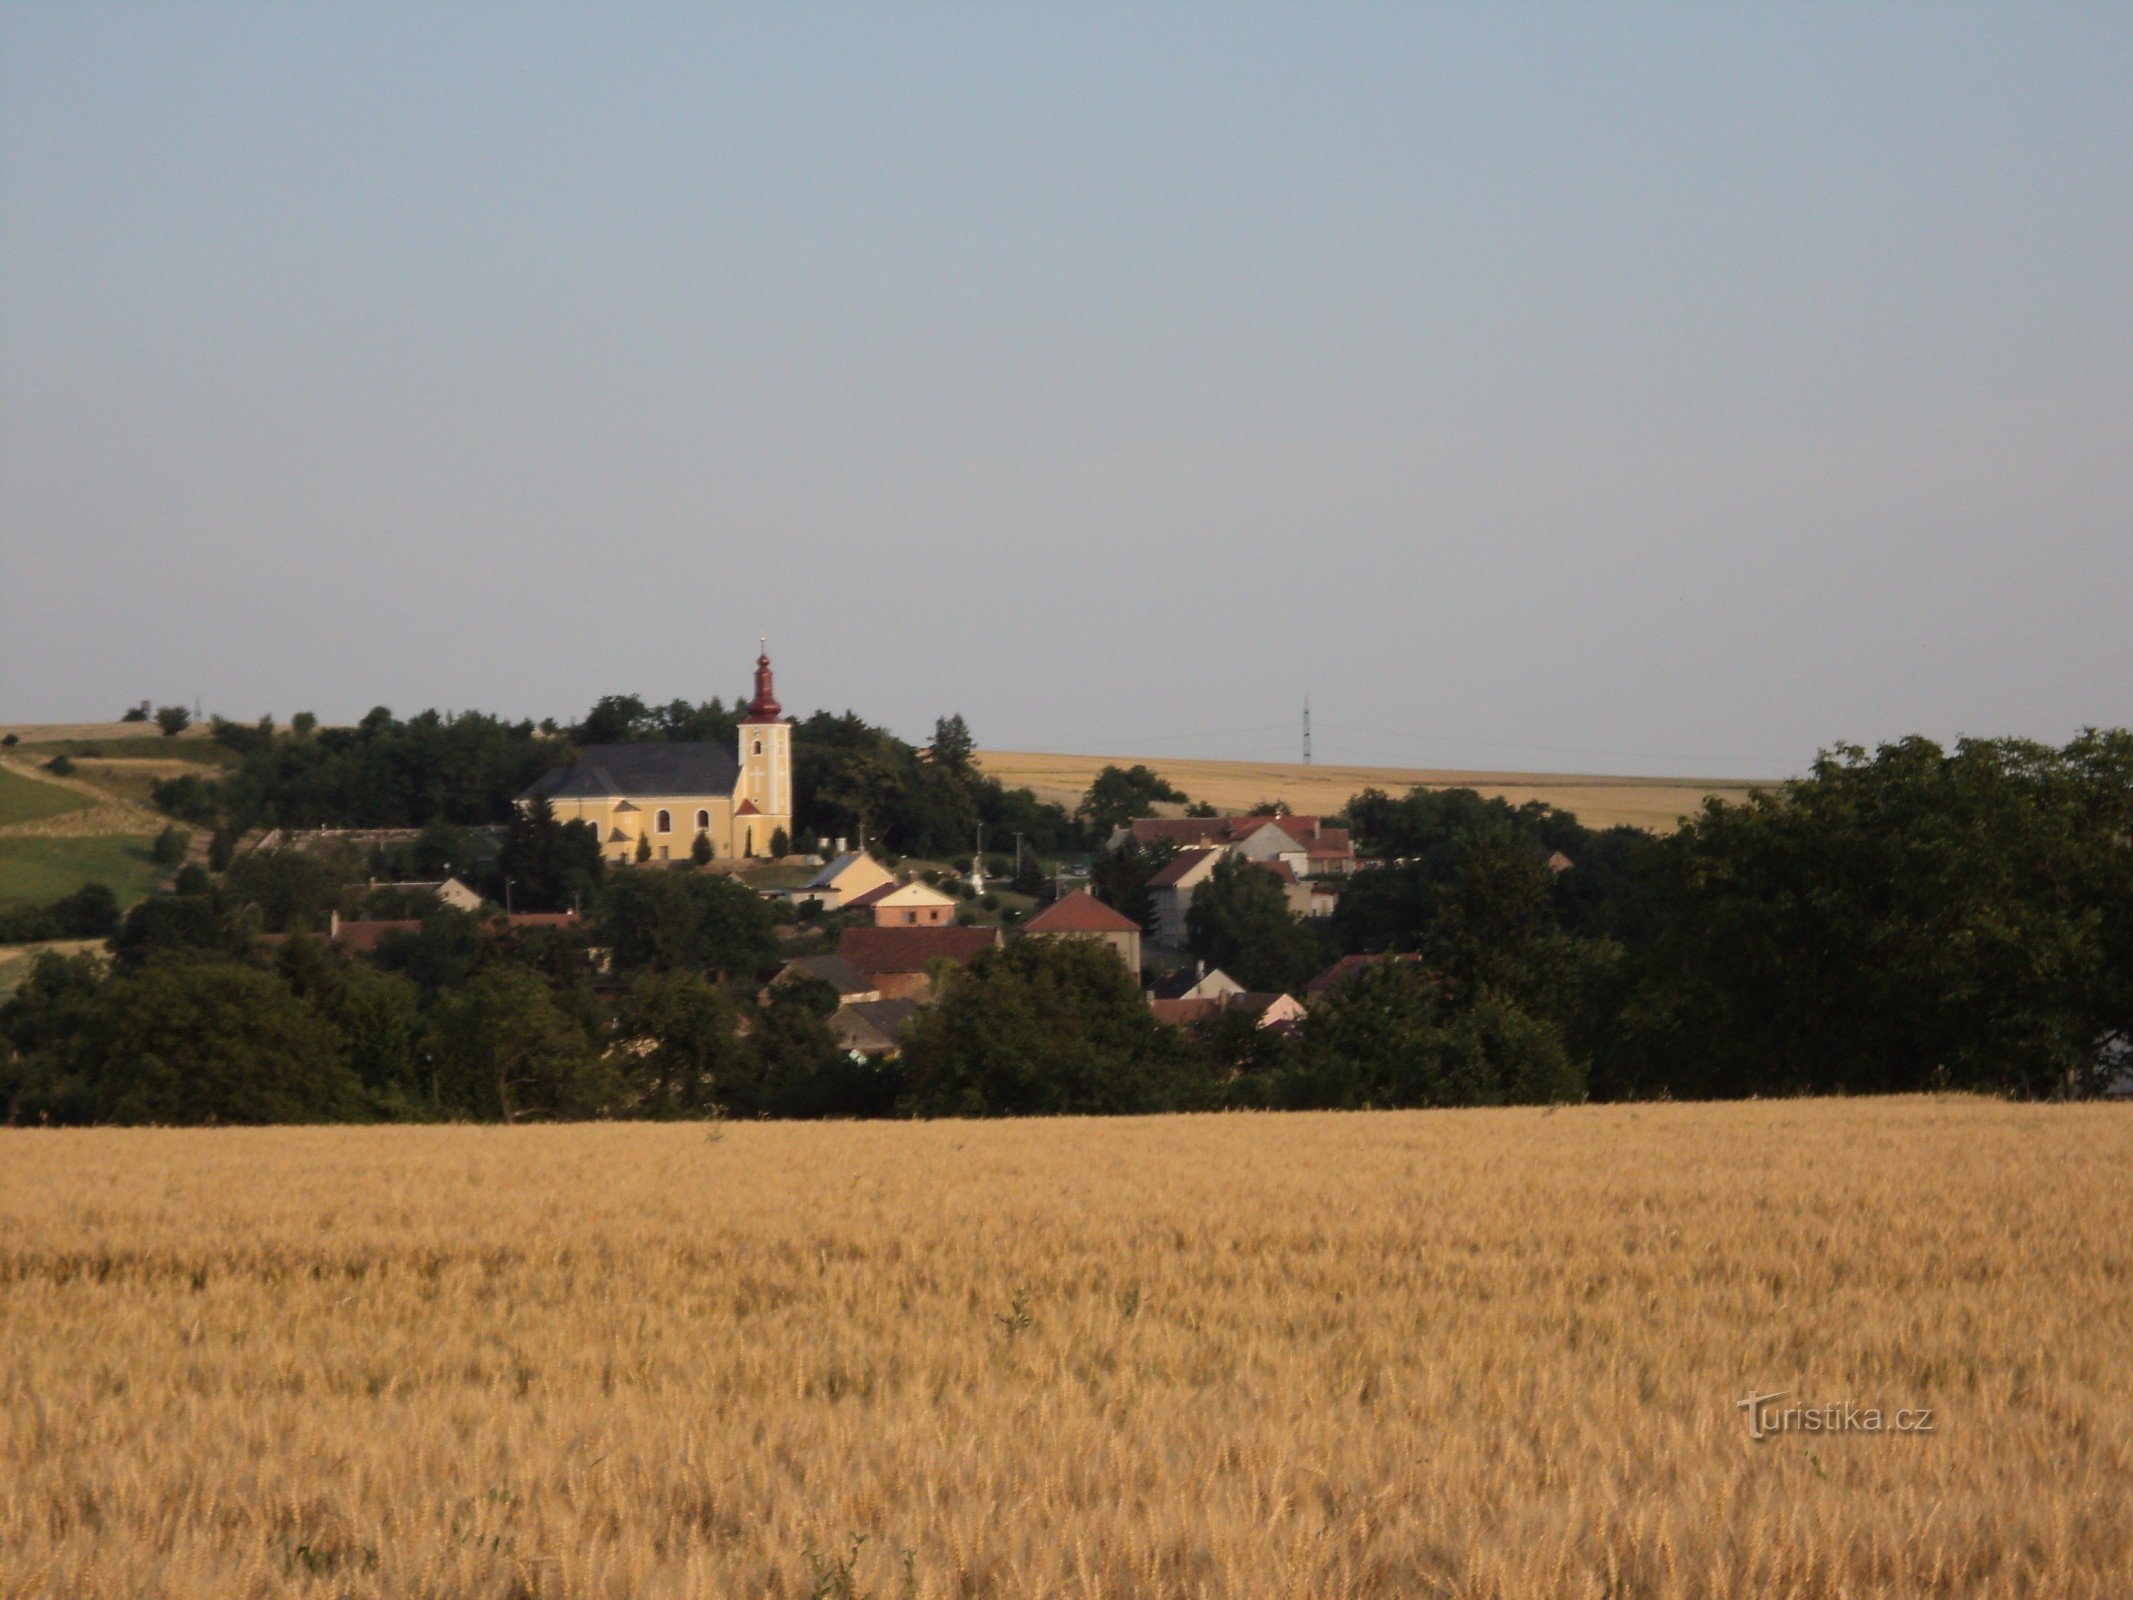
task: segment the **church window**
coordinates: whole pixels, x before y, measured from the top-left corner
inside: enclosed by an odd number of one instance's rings
[[[696,814],[695,823],[696,831],[700,833],[708,832],[710,825],[710,815],[707,809],[699,809]]]
[[[763,745],[762,740],[758,737],[753,742],[753,754],[759,756],[763,753]]]
[[[663,809],[656,812],[655,817],[655,832],[662,834],[670,833],[672,829],[670,812]]]

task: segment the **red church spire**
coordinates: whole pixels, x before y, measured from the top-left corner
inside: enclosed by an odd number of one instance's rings
[[[763,653],[759,655],[756,665],[754,697],[747,707],[746,722],[774,722],[780,720],[781,708],[775,697],[772,684],[773,674],[767,651],[767,640],[759,640]]]

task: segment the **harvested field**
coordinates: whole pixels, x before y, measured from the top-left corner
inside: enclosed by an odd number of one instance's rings
[[[2133,1116],[2116,1106],[2044,1107],[1949,1099],[1000,1123],[0,1132],[1,1592],[7,1595],[1396,1597],[2121,1596],[2132,1593],[2133,1249],[2123,1222]],[[1886,1428],[1751,1439],[1740,1399],[1780,1391],[1796,1406],[1875,1408]]]
[[[1030,787],[1040,798],[1073,808],[1104,765],[1146,764],[1191,797],[1227,812],[1241,812],[1263,801],[1283,801],[1295,812],[1336,813],[1365,786],[1399,795],[1414,787],[1470,787],[1518,805],[1534,798],[1570,811],[1591,828],[1625,824],[1667,832],[1711,795],[1738,800],[1757,786],[1744,780],[1702,780],[1268,763],[1119,756],[1084,756],[984,750],[976,758],[983,771],[1011,787]]]

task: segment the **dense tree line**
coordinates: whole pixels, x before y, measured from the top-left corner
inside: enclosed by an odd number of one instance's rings
[[[403,721],[381,706],[349,728],[323,728],[306,716],[279,732],[270,717],[254,725],[215,717],[212,736],[238,758],[225,776],[185,774],[160,783],[153,798],[170,814],[233,836],[261,827],[402,829],[504,825],[514,816],[514,799],[546,771],[572,761],[583,746],[656,740],[733,742],[743,707],[714,700],[653,706],[632,695],[604,697],[576,724],[510,722],[486,714],[427,711]],[[794,723],[795,842],[804,847],[832,837],[864,838],[896,853],[938,857],[970,852],[980,824],[996,839],[1022,834],[1032,849],[1049,854],[1084,845],[1087,832],[1063,809],[987,777],[973,763],[974,744],[960,715],[939,720],[932,745],[919,748],[850,713],[817,712]],[[561,891],[544,871],[535,897],[548,902]],[[582,894],[586,887],[578,873],[568,891]]]
[[[1339,955],[1361,957],[1295,1026],[1266,1030],[1231,1012],[1187,1032],[1161,1025],[1107,947],[1028,938],[945,974],[894,1064],[855,1063],[834,1046],[826,985],[764,982],[780,955],[770,906],[718,874],[652,870],[603,874],[553,816],[521,818],[507,846],[526,880],[583,869],[581,922],[528,931],[437,908],[355,960],[313,936],[348,867],[291,852],[248,856],[219,878],[194,866],[116,922],[108,958],[44,956],[0,1014],[0,1100],[13,1120],[202,1122],[361,1118],[1102,1113],[1233,1107],[1361,1107],[1964,1088],[2032,1095],[2093,1092],[2124,1063],[2133,1031],[2133,733],[2090,733],[2059,750],[2010,740],[1836,749],[1804,777],[1737,803],[1710,802],[1671,836],[1582,829],[1566,812],[1455,792],[1357,796],[1348,820],[1387,861],[1356,876],[1328,924],[1299,923],[1272,873],[1226,860],[1195,897],[1189,926],[1196,951],[1254,987],[1293,990]],[[1144,893],[1149,855],[1120,851],[1098,862],[1099,888]],[[115,908],[84,898],[65,913],[105,927]],[[955,772],[954,728],[920,767]],[[850,728],[846,750],[881,752]]]

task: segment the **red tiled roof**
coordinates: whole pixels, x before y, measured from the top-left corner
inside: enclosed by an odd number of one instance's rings
[[[923,972],[930,962],[945,958],[963,966],[985,949],[999,945],[1002,932],[996,927],[940,927],[848,928],[840,937],[837,953],[863,974]]]
[[[332,941],[343,948],[365,954],[374,952],[381,940],[389,934],[397,932],[418,933],[423,925],[417,919],[342,919]]]
[[[512,913],[504,919],[510,928],[571,927],[578,925],[579,919],[576,912],[554,912]]]
[[[743,799],[736,807],[734,813],[735,817],[756,816],[763,815],[752,799]]]
[[[1422,962],[1419,954],[1387,954],[1350,954],[1342,957],[1307,983],[1305,993],[1313,997],[1322,996],[1356,976],[1364,969],[1372,964],[1391,963],[1409,964]]]
[[[853,909],[867,907],[904,885],[892,880],[875,887],[842,903],[842,909]]]
[[[1294,884],[1299,881],[1293,868],[1287,862],[1278,860],[1252,862],[1252,864],[1275,875],[1283,884]]]
[[[1033,916],[1023,924],[1024,931],[1038,933],[1139,933],[1139,925],[1113,908],[1099,901],[1085,888],[1066,896]]]

